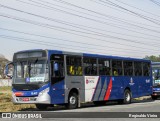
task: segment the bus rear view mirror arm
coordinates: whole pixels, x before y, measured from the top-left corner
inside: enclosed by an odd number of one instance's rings
[[[4,72],[4,74],[8,77],[12,79],[13,75],[13,69],[14,65],[13,62],[8,62],[10,63],[6,64]]]

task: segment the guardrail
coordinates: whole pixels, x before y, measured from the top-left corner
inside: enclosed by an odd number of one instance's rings
[[[12,84],[12,80],[10,79],[0,79],[0,87],[3,86],[11,86]]]

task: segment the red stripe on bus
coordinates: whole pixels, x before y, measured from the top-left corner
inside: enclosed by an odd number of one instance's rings
[[[112,78],[110,78],[110,80],[107,91],[106,92],[104,100],[108,100],[109,99],[112,87]]]

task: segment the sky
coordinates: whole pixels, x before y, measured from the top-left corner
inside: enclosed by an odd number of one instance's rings
[[[0,0],[0,54],[4,55],[7,59],[12,60],[13,56],[15,52],[23,50],[36,49],[47,49],[68,51],[75,52],[81,52],[97,54],[109,55],[126,57],[143,58],[147,55],[159,55],[160,49],[160,7],[160,0]]]

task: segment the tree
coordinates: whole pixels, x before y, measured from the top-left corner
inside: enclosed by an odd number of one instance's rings
[[[0,54],[0,78],[4,78],[5,77],[4,72],[5,66],[9,61],[10,60],[6,59],[4,55]]]
[[[154,62],[160,62],[160,55],[158,56],[150,55],[152,56],[145,56],[144,60],[145,59],[148,59]]]

